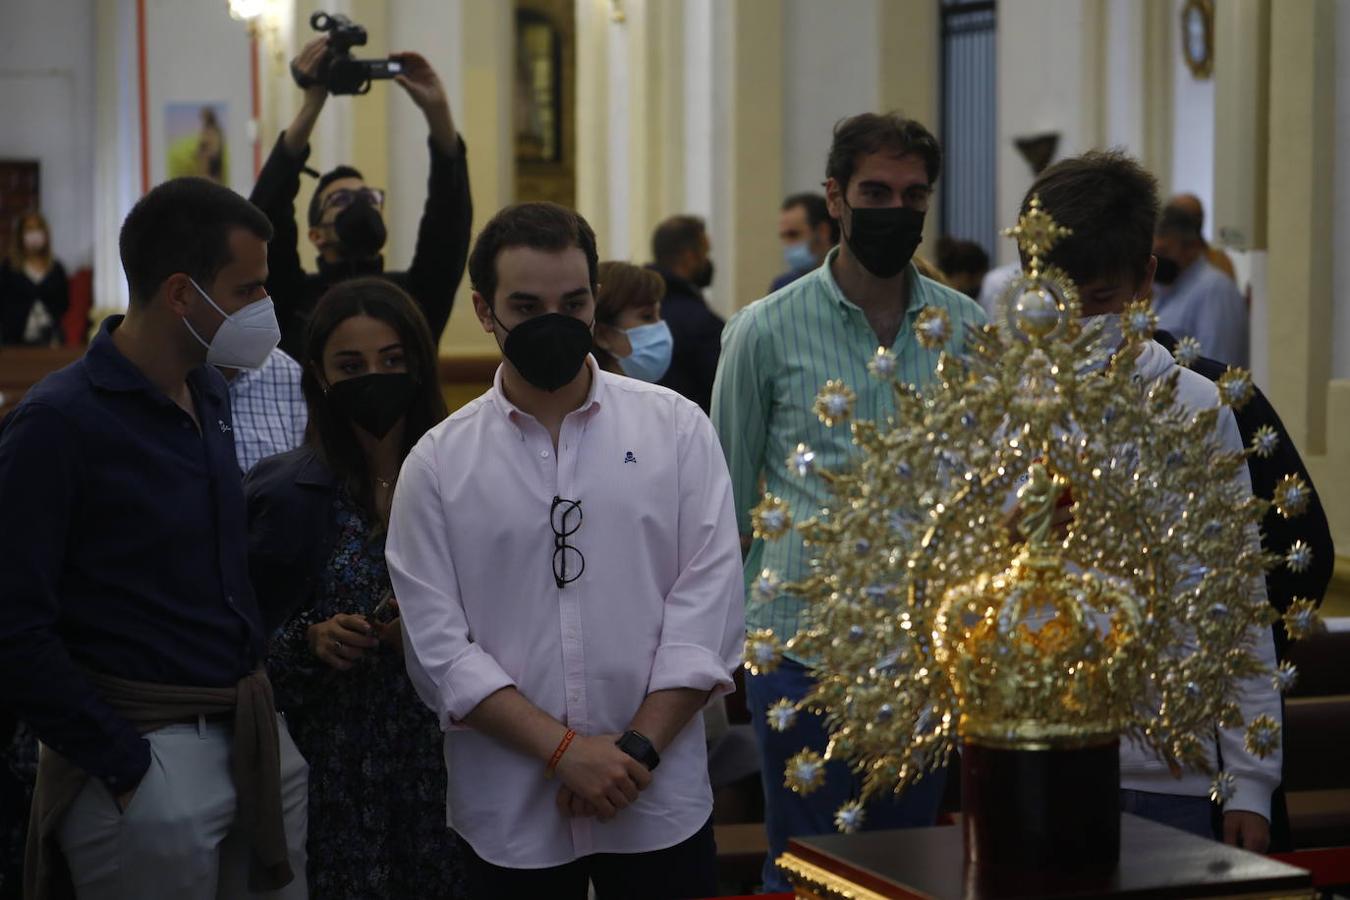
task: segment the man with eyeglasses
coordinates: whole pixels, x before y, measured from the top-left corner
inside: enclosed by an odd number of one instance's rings
[[[326,34],[309,42],[291,64],[298,81],[305,83],[303,104],[267,159],[250,199],[269,216],[276,234],[269,245],[269,292],[275,300],[282,331],[281,348],[292,356],[300,356],[304,327],[310,310],[330,285],[354,277],[381,274],[407,291],[416,300],[438,341],[448,319],[456,290],[463,274],[471,235],[472,210],[464,143],[458,134],[441,81],[427,60],[415,52],[391,55],[402,63],[405,73],[395,79],[424,114],[428,125],[430,166],[427,196],[411,266],[404,272],[385,271],[381,252],[386,240],[385,191],[367,185],[358,169],[341,164],[320,177],[308,208],[309,239],[318,252],[316,274],[305,274],[300,261],[294,205],[309,154],[309,139],[329,94],[322,81],[314,77],[327,54],[328,38]]]
[[[442,723],[448,778],[448,820],[472,849],[469,867],[477,896],[585,898],[591,881],[600,897],[685,898],[716,894],[711,796],[701,708],[730,689],[744,637],[740,556],[729,474],[711,424],[698,406],[665,388],[601,371],[591,354],[598,263],[594,235],[580,215],[552,203],[508,207],[483,228],[469,261],[475,313],[505,355],[491,390],[427,433],[404,463],[393,505],[386,555],[401,613],[406,661],[414,686]]]

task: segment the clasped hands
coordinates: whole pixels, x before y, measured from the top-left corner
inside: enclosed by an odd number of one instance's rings
[[[594,817],[603,822],[610,821],[620,811],[636,801],[640,792],[651,783],[652,773],[642,764],[617,746],[618,734],[590,736],[577,735],[559,761],[554,771],[563,783],[558,792],[556,802],[560,812],[567,817]]]

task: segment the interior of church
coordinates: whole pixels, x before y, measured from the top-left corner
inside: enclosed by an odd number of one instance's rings
[[[222,611],[247,592],[260,647],[208,676],[238,699],[154,720],[202,735],[221,727],[238,753],[248,677],[260,677],[283,725],[259,781],[280,789],[309,760],[309,849],[274,796],[248,811],[281,846],[274,897],[714,896],[859,897],[1350,896],[1350,289],[1350,107],[1349,0],[0,0],[0,533],[1,677],[9,683],[77,678],[70,692],[0,694],[0,897],[56,897],[45,866],[54,857],[82,897],[218,895],[99,875],[82,803],[149,821],[172,748],[101,679],[207,684],[192,622],[138,635],[137,576],[110,573],[148,548],[70,549],[138,525],[154,506],[121,499],[127,520],[91,510],[114,495],[189,497],[185,486],[119,471],[122,412],[78,412],[109,393],[61,379],[112,354],[162,389],[153,328],[215,381],[184,373],[157,397],[208,445],[190,466],[209,474],[216,434],[244,474],[202,526],[170,515],[164,536],[220,541]],[[1101,568],[1100,633],[1070,652],[970,606],[960,641],[956,600],[1050,581]],[[1196,392],[1195,421],[1130,418],[1093,390],[1132,392],[1114,359],[1089,372],[1073,354],[1095,318],[1121,359],[1158,357],[1174,379],[1167,401]],[[628,379],[655,383],[693,412],[616,448],[593,505],[581,492],[594,424],[649,395],[608,387]],[[494,302],[515,261],[583,250],[591,321],[533,330],[522,302],[570,277],[561,263]],[[1155,614],[1128,617],[1155,565],[1191,554],[1175,581],[1177,653],[1130,656]],[[652,582],[657,617],[615,629],[654,654],[634,677],[597,629],[630,613],[584,611],[588,590],[641,593]],[[520,570],[534,566],[560,614],[524,651],[498,635]],[[431,455],[454,450],[493,485],[469,559],[454,558],[454,508],[484,494]],[[498,558],[485,608],[470,598],[482,559],[513,551],[511,505],[530,508],[551,563]],[[1037,680],[1091,687],[994,716],[989,685]],[[142,223],[163,187],[192,181],[178,230],[208,235],[175,255],[173,230]],[[330,352],[348,338],[400,376],[345,389]],[[1135,193],[1066,228],[1095,198],[1057,190],[1085,166]],[[67,827],[44,820],[40,788],[64,772],[102,791],[72,799]],[[496,453],[456,436],[496,400],[511,438]],[[267,264],[230,300],[217,277],[241,261],[237,240],[254,240]],[[920,181],[895,202],[868,200],[870,163]],[[363,752],[398,758],[399,787],[360,788]],[[153,666],[128,663],[95,635],[105,628],[134,647],[180,646]],[[1140,741],[1175,791],[1135,777],[1120,739]],[[289,592],[356,599],[269,616],[269,597]],[[588,801],[580,757],[601,773],[603,748],[622,786]],[[1088,437],[1056,457],[1076,427],[1124,436],[1091,465]],[[914,614],[924,677],[893,673]],[[931,794],[932,814],[901,822],[872,808]],[[634,678],[651,682],[620,719],[598,710]],[[217,210],[230,228],[225,268],[204,248]],[[1200,803],[1198,831],[1156,804],[1180,794]],[[707,443],[703,495],[675,475]],[[704,614],[698,637],[665,635],[679,608]],[[1103,646],[1133,675],[1085,675]],[[528,770],[532,793],[472,794]],[[613,493],[634,507],[630,528],[602,522]],[[1229,456],[1180,457],[1229,429]],[[657,463],[671,491],[619,479]],[[386,681],[331,687],[377,659]],[[717,566],[736,584],[730,606],[712,603]],[[856,618],[873,590],[899,618]],[[1117,304],[1102,285],[1126,270],[1138,274]],[[1218,596],[1242,575],[1263,600]],[[942,517],[979,502],[964,536]],[[1249,706],[1251,685],[1274,682],[1270,707]],[[695,754],[688,790],[661,787]],[[586,545],[604,527],[637,549]],[[1105,705],[1131,685],[1153,705]],[[1157,457],[1117,452],[1125,440],[1162,446]],[[427,726],[420,758],[398,729]],[[505,468],[518,448],[542,480]],[[891,555],[854,572],[883,535]],[[998,669],[1019,652],[1049,668]],[[382,804],[407,822],[366,824]],[[727,538],[720,558],[684,552]],[[227,397],[217,430],[205,403]],[[124,741],[115,761],[88,748]],[[1053,394],[1063,420],[1037,418]],[[1049,727],[1068,708],[1081,726]],[[904,298],[888,320],[884,291]]]

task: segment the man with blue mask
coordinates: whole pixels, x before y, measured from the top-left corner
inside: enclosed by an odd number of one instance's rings
[[[808,192],[791,195],[784,200],[779,216],[778,233],[783,246],[783,254],[786,270],[772,281],[770,291],[776,291],[821,265],[828,251],[839,241],[838,223],[830,217],[827,201],[823,195]]]
[[[67,876],[85,898],[305,897],[306,767],[276,712],[261,660],[266,637],[288,611],[260,609],[249,581],[245,508],[225,382],[215,367],[248,368],[264,364],[281,334],[265,287],[270,224],[260,210],[228,189],[203,179],[177,179],[158,186],[138,202],[123,224],[119,247],[131,294],[127,314],[107,319],[82,359],[36,384],[0,429],[0,578],[6,586],[0,618],[0,672],[10,705],[45,745],[39,767],[26,869],[26,896],[58,896]]]

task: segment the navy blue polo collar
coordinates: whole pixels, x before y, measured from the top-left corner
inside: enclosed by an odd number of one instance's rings
[[[105,319],[83,358],[86,371],[93,385],[102,390],[118,392],[143,392],[168,400],[145,376],[134,364],[123,355],[112,340],[112,333],[124,319],[124,315],[114,315]],[[189,373],[187,380],[193,389],[218,404],[225,401],[225,383],[222,376],[203,366]]]

